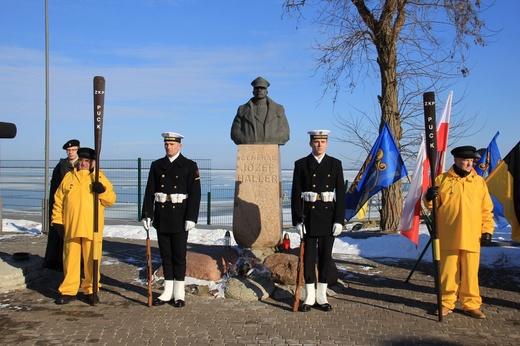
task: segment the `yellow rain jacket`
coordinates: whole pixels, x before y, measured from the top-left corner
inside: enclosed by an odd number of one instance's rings
[[[448,171],[436,177],[435,181],[435,185],[439,187],[439,193],[436,200],[437,224],[437,228],[440,244],[440,250],[465,250],[471,252],[480,252],[480,241],[482,233],[488,233],[493,234],[494,229],[493,212],[492,214],[493,204],[484,179],[473,170],[469,175],[463,178],[456,174],[452,166]],[[431,210],[432,202],[425,201],[426,206]]]
[[[65,230],[64,241],[70,241],[71,239],[81,237],[93,240],[94,222],[94,211],[93,194],[91,191],[91,185],[95,178],[95,174],[87,170],[74,170],[66,174],[63,179],[55,194],[55,200],[51,220],[51,224],[62,224]],[[104,208],[112,206],[116,200],[116,195],[110,182],[101,170],[99,172],[99,182],[103,184],[106,188],[105,192],[98,194],[99,209],[98,226],[99,235],[102,237],[104,225]]]

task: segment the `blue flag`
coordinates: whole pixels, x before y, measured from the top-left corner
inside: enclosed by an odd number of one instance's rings
[[[498,130],[497,132],[486,149],[481,155],[480,161],[476,162],[475,169],[477,174],[485,178],[495,169],[501,160],[501,157],[496,140],[499,134]],[[494,205],[493,212],[494,216],[493,216],[496,226],[500,229],[507,227],[509,224],[504,215],[504,208],[500,201],[496,199],[493,195],[490,195]]]
[[[485,178],[493,171],[500,161],[501,157],[496,140],[499,134],[498,130],[497,132],[486,149],[481,155],[480,161],[476,162],[475,169],[477,174]]]
[[[370,152],[361,169],[346,194],[346,205],[345,218],[347,221],[354,217],[367,201],[371,197],[382,189],[391,185],[408,174],[405,166],[389,127],[387,123],[385,123],[381,132]]]

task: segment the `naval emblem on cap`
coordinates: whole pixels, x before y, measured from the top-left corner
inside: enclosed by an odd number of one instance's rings
[[[80,146],[80,144],[79,140],[75,139],[72,139],[65,143],[62,148],[65,150],[68,148],[75,146],[78,147]]]
[[[170,141],[179,142],[179,144],[184,137],[184,136],[178,133],[172,132],[164,132],[166,133],[162,133],[162,137],[164,137],[164,141]]]
[[[311,139],[327,139],[330,132],[329,130],[312,130],[307,132],[310,135]]]

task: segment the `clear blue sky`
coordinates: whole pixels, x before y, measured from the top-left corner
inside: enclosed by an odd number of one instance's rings
[[[211,159],[213,168],[234,168],[237,148],[228,135],[237,108],[252,96],[250,82],[259,75],[272,82],[268,95],[285,107],[291,130],[291,139],[281,150],[282,168],[292,168],[294,161],[310,152],[307,131],[313,129],[328,129],[340,137],[342,131],[336,126],[333,111],[346,118],[357,114],[356,108],[366,112],[374,112],[379,86],[378,81],[368,82],[352,93],[342,94],[336,108],[332,107],[331,94],[322,98],[323,86],[319,75],[314,75],[311,46],[319,32],[309,21],[297,24],[294,18],[282,17],[282,0],[249,1],[243,0],[213,1],[189,0],[92,0],[77,1],[49,0],[50,80],[50,159],[64,158],[63,143],[72,138],[79,138],[83,146],[93,146],[93,76],[100,75],[106,78],[106,91],[102,159],[160,158],[164,155],[161,132],[174,131],[185,135],[182,152],[190,158]],[[0,139],[0,159],[45,159],[45,43],[44,0],[1,0],[0,5],[0,121],[16,123],[18,130],[16,139]],[[485,147],[499,130],[498,144],[503,156],[519,141],[518,96],[520,41],[517,16],[520,11],[520,0],[500,0],[484,17],[491,28],[502,30],[488,47],[472,47],[470,58],[471,73],[453,88],[455,101],[466,91],[463,113],[467,116],[477,116],[477,122],[486,125],[482,131],[457,143]],[[331,141],[327,153],[343,161],[349,169],[353,160],[364,160],[366,154],[353,149],[345,143]],[[447,93],[436,97],[443,103]]]

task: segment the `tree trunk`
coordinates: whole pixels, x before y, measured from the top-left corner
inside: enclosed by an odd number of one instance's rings
[[[400,180],[387,188],[382,190],[382,199],[381,212],[380,229],[386,232],[391,232],[396,233],[398,229],[399,224],[403,209],[402,184]]]
[[[390,28],[381,30],[375,43],[378,51],[378,59],[381,75],[381,93],[380,104],[382,113],[381,118],[380,131],[385,122],[389,124],[390,129],[399,149],[401,149],[399,143],[402,136],[401,120],[398,105],[398,91],[396,67],[397,65],[397,55],[396,42],[392,40],[391,29]],[[400,181],[382,191],[382,201],[380,226],[381,230],[388,232],[397,232],[403,208],[402,185]]]

